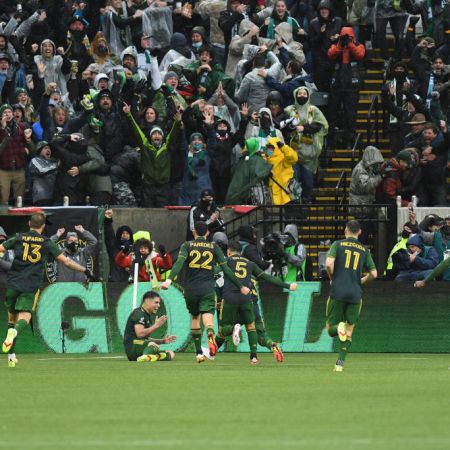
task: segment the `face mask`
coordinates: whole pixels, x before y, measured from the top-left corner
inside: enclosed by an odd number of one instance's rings
[[[107,47],[102,45],[103,46],[98,46],[98,48],[97,49],[99,54],[103,54],[107,53]]]
[[[154,142],[156,141],[151,140],[152,145],[157,148],[159,149],[161,147],[162,143],[162,141]]]
[[[217,134],[222,137],[226,135],[227,134],[227,130],[219,129],[221,130],[217,130]]]
[[[406,79],[406,73],[404,72],[394,72],[394,76],[397,82],[404,82]]]
[[[260,120],[261,126],[265,129],[269,129],[271,125],[271,121],[269,117],[265,116],[262,116]]]
[[[401,234],[402,238],[405,239],[409,237],[410,235],[410,233],[408,231],[404,230],[403,230]]]
[[[307,103],[308,99],[307,97],[297,97],[297,102],[301,105],[303,105]]]
[[[193,48],[198,49],[202,46],[202,42],[193,42],[192,45]]]
[[[201,152],[199,151],[203,150],[203,144],[199,143],[195,143],[197,144],[193,144],[193,148],[194,148],[196,152]]]
[[[69,243],[64,244],[66,245],[65,246],[70,252],[75,253],[77,251],[78,245],[75,241],[73,241]]]
[[[273,149],[269,149],[267,148],[265,152],[268,157],[272,156],[274,152],[274,150]]]

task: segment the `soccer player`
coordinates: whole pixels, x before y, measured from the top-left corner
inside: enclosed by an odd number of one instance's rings
[[[0,253],[13,248],[15,256],[11,268],[7,273],[6,288],[6,305],[8,312],[8,332],[2,347],[3,352],[8,354],[8,367],[15,367],[18,361],[14,352],[14,343],[16,338],[26,327],[30,322],[33,313],[36,307],[40,292],[39,288],[43,278],[43,273],[48,258],[53,257],[57,261],[72,270],[85,273],[88,280],[94,279],[93,274],[87,269],[64,255],[54,242],[42,235],[46,225],[46,216],[42,213],[32,214],[29,223],[29,231],[25,233],[18,233],[12,238],[0,245]]]
[[[450,268],[450,257],[447,257],[447,258],[440,262],[424,280],[419,280],[414,283],[414,287],[418,288],[422,288],[425,287],[426,283],[434,280],[439,276],[448,268]]]
[[[127,321],[124,336],[124,347],[128,360],[142,362],[170,361],[174,359],[175,355],[173,351],[164,352],[160,351],[160,344],[175,342],[177,336],[167,336],[162,339],[151,338],[150,335],[166,323],[167,319],[166,315],[154,318],[160,307],[161,301],[159,294],[154,291],[148,291],[144,295],[140,306],[132,311]]]
[[[184,284],[184,294],[188,311],[191,315],[191,333],[195,344],[197,362],[201,363],[207,359],[202,350],[201,343],[201,334],[200,319],[206,329],[208,337],[208,346],[211,357],[216,355],[218,348],[215,340],[214,323],[214,314],[216,305],[214,267],[217,263],[224,272],[225,277],[229,278],[240,290],[242,294],[246,295],[250,292],[249,288],[243,285],[228,266],[222,251],[217,244],[206,239],[209,233],[207,224],[201,220],[194,224],[193,234],[195,239],[182,244],[177,261],[173,267],[170,276],[161,284],[161,288],[168,289],[173,280],[186,264],[186,272]]]
[[[352,219],[345,225],[345,239],[334,242],[329,250],[326,261],[326,269],[331,281],[331,292],[327,303],[326,316],[326,326],[329,336],[339,336],[340,346],[339,356],[334,368],[335,372],[342,372],[346,356],[352,342],[352,334],[361,310],[362,302],[362,290],[361,285],[377,277],[377,271],[369,250],[357,240],[362,231],[359,222]],[[368,275],[362,276],[364,266],[369,270]]]
[[[239,290],[229,279],[225,278],[222,294],[223,298],[219,318],[219,330],[217,340],[219,348],[225,339],[225,337],[236,333],[236,324],[244,323],[248,335],[250,350],[250,363],[255,365],[259,363],[257,352],[258,335],[256,330],[254,310],[253,302],[251,296],[243,295]],[[239,242],[232,242],[228,244],[227,256],[228,255],[227,261],[228,265],[234,273],[241,281],[244,286],[252,287],[252,275],[265,280],[275,285],[295,291],[298,288],[296,283],[286,283],[262,271],[256,264],[241,256],[241,248]],[[233,335],[235,343],[236,338]]]

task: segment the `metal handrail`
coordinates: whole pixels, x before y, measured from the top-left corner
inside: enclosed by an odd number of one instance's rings
[[[338,182],[335,188],[335,201],[336,205],[342,205],[346,198],[347,190],[346,182],[347,180],[347,175],[346,171],[342,171],[339,178]],[[339,202],[339,192],[342,188],[343,190],[343,194],[344,194],[341,200]]]
[[[378,148],[379,144],[379,128],[378,124],[380,104],[379,96],[375,94],[372,98],[371,104],[368,111],[367,118],[367,145],[372,145],[372,136],[375,132],[375,143]],[[372,122],[372,113],[376,114],[374,119]]]
[[[352,170],[356,164],[356,157],[355,155],[357,150],[359,150],[358,160],[361,159],[361,152],[360,143],[361,135],[359,132],[356,137],[355,142],[352,149]]]

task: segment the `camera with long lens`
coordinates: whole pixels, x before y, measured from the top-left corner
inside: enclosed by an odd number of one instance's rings
[[[272,273],[275,274],[283,273],[283,266],[286,266],[286,261],[285,257],[284,248],[289,239],[289,235],[285,234],[277,233],[270,233],[264,237],[261,241],[262,246],[262,250],[263,260],[271,261],[273,266]]]

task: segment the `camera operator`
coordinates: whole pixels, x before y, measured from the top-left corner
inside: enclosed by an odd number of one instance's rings
[[[110,265],[109,281],[116,282],[123,282],[128,281],[130,274],[129,268],[124,268],[115,264],[115,256],[121,251],[127,256],[133,249],[133,233],[131,228],[127,225],[123,225],[118,228],[116,232],[114,232],[113,225],[113,211],[109,208],[105,213],[104,229],[105,235],[105,242],[108,254]]]
[[[263,238],[263,256],[266,261],[271,261],[272,265],[271,271],[273,275],[278,277],[285,282],[293,282],[301,280],[305,281],[306,277],[306,261],[307,251],[305,246],[298,241],[298,230],[296,224],[288,224],[285,228],[283,234],[279,233],[271,233]]]
[[[329,118],[329,140],[334,147],[336,144],[334,135],[336,122],[342,106],[343,110],[343,121],[344,139],[343,143],[346,148],[352,148],[356,134],[356,120],[357,106],[359,99],[359,93],[361,82],[361,77],[359,63],[365,56],[365,46],[356,42],[354,33],[352,27],[342,27],[338,41],[328,49],[328,57],[331,62],[335,62],[333,77],[331,83],[331,89],[328,104]]]

